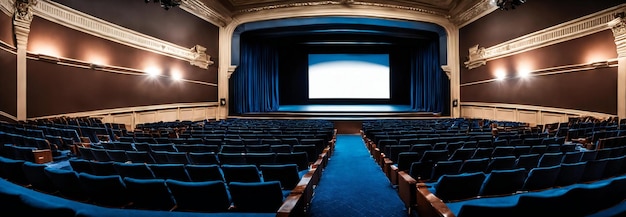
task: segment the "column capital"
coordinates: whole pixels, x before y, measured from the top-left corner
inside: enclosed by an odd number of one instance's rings
[[[608,23],[608,24],[612,31],[615,38],[615,43],[617,47],[617,51],[619,59],[620,58],[625,58],[626,56],[626,19],[621,17],[618,17],[613,20]]]
[[[33,17],[33,13],[31,8],[37,4],[37,0],[15,0],[15,11],[13,19],[14,29],[15,34],[18,47],[19,46],[25,46],[27,43],[30,30],[30,25],[32,21]]]

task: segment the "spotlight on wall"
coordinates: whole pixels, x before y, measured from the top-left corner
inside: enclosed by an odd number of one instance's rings
[[[499,9],[504,10],[515,9],[519,6],[526,2],[526,0],[496,0],[496,5],[497,5]]]
[[[143,70],[151,77],[155,77],[161,74],[161,70],[155,67],[150,67]]]
[[[495,75],[495,79],[500,81],[505,79],[506,77],[506,72],[502,70],[497,70],[499,71],[496,71]]]
[[[173,72],[171,75],[172,80],[177,81],[183,80],[182,79],[182,74],[178,72]]]
[[[530,71],[528,70],[522,70],[518,71],[518,77],[523,78],[525,78],[530,76]]]
[[[220,105],[222,106],[226,105],[226,99],[224,98],[220,98]]]
[[[168,10],[171,8],[178,6],[182,3],[182,0],[144,0],[146,4],[152,1],[152,2],[156,3],[160,3],[160,5],[163,9]]]

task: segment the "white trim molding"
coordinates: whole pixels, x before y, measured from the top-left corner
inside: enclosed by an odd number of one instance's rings
[[[14,4],[15,6],[15,0],[0,0],[0,11],[1,11],[7,15],[11,17],[13,16],[15,9]]]
[[[614,114],[610,114],[586,111],[560,108],[538,106],[515,104],[494,103],[472,102],[460,102],[462,117],[468,118],[479,118],[496,120],[524,122],[533,125],[541,125],[560,122],[567,122],[570,117],[584,117],[589,116],[601,119],[605,119],[617,116]]]
[[[568,65],[546,68],[529,71],[527,77],[543,76],[561,74],[567,73],[582,72],[596,69],[601,68],[618,67],[618,59],[607,59],[609,60],[598,61],[589,63]],[[494,78],[495,79],[489,79],[483,80],[464,83],[459,85],[462,87],[476,85],[486,83],[500,81]],[[504,79],[517,79],[520,77],[508,77]]]
[[[48,0],[40,0],[39,4],[33,7],[35,15],[67,27],[98,37],[118,43],[140,49],[183,60],[188,61],[192,64],[204,69],[213,63],[203,50],[197,49],[197,45],[191,48],[187,48],[159,39],[125,28],[81,12],[55,2]]]
[[[232,20],[230,17],[230,13],[220,4],[214,0],[210,2],[210,6],[203,3],[208,1],[196,0],[186,0],[181,2],[180,8],[195,16],[220,27],[226,26]]]
[[[18,121],[17,117],[14,116],[2,111],[0,111],[0,116],[1,116],[5,117],[14,121]]]
[[[498,9],[498,8],[494,3],[493,5],[493,0],[482,0],[467,10],[463,12],[458,14],[450,20],[454,23],[460,28],[461,28],[486,15]]]
[[[472,69],[484,65],[488,61],[509,56],[571,40],[589,35],[606,30],[611,29],[610,22],[615,19],[616,15],[622,13],[626,12],[626,4],[622,4],[617,6],[595,13],[554,26],[535,32],[486,48],[475,45],[469,49],[469,60],[464,64],[467,68]]]
[[[158,105],[130,107],[124,108],[110,109],[82,112],[71,113],[39,117],[29,118],[27,120],[32,120],[63,117],[100,117],[104,122],[125,124],[127,128],[132,131],[137,124],[164,121],[189,120],[194,121],[210,119],[215,119],[218,102],[205,102],[203,103],[182,103]],[[0,112],[1,115],[11,118],[11,115],[7,116]]]

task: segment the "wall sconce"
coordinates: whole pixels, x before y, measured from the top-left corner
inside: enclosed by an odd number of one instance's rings
[[[43,54],[38,54],[37,56],[39,60],[45,61],[48,62],[55,63],[59,62],[59,58],[57,57],[47,55]]]

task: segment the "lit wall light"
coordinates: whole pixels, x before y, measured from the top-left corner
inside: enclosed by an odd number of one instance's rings
[[[171,77],[174,81],[178,81],[182,80],[182,74],[179,72],[172,72]]]
[[[161,70],[159,68],[153,67],[149,67],[144,70],[150,77],[155,77],[161,74]]]
[[[522,78],[526,78],[530,76],[530,71],[525,69],[521,69],[523,70],[519,70],[518,73],[518,77]]]
[[[496,80],[500,80],[500,81],[505,79],[506,77],[506,72],[504,70],[500,69],[498,70],[496,70],[495,74]]]

